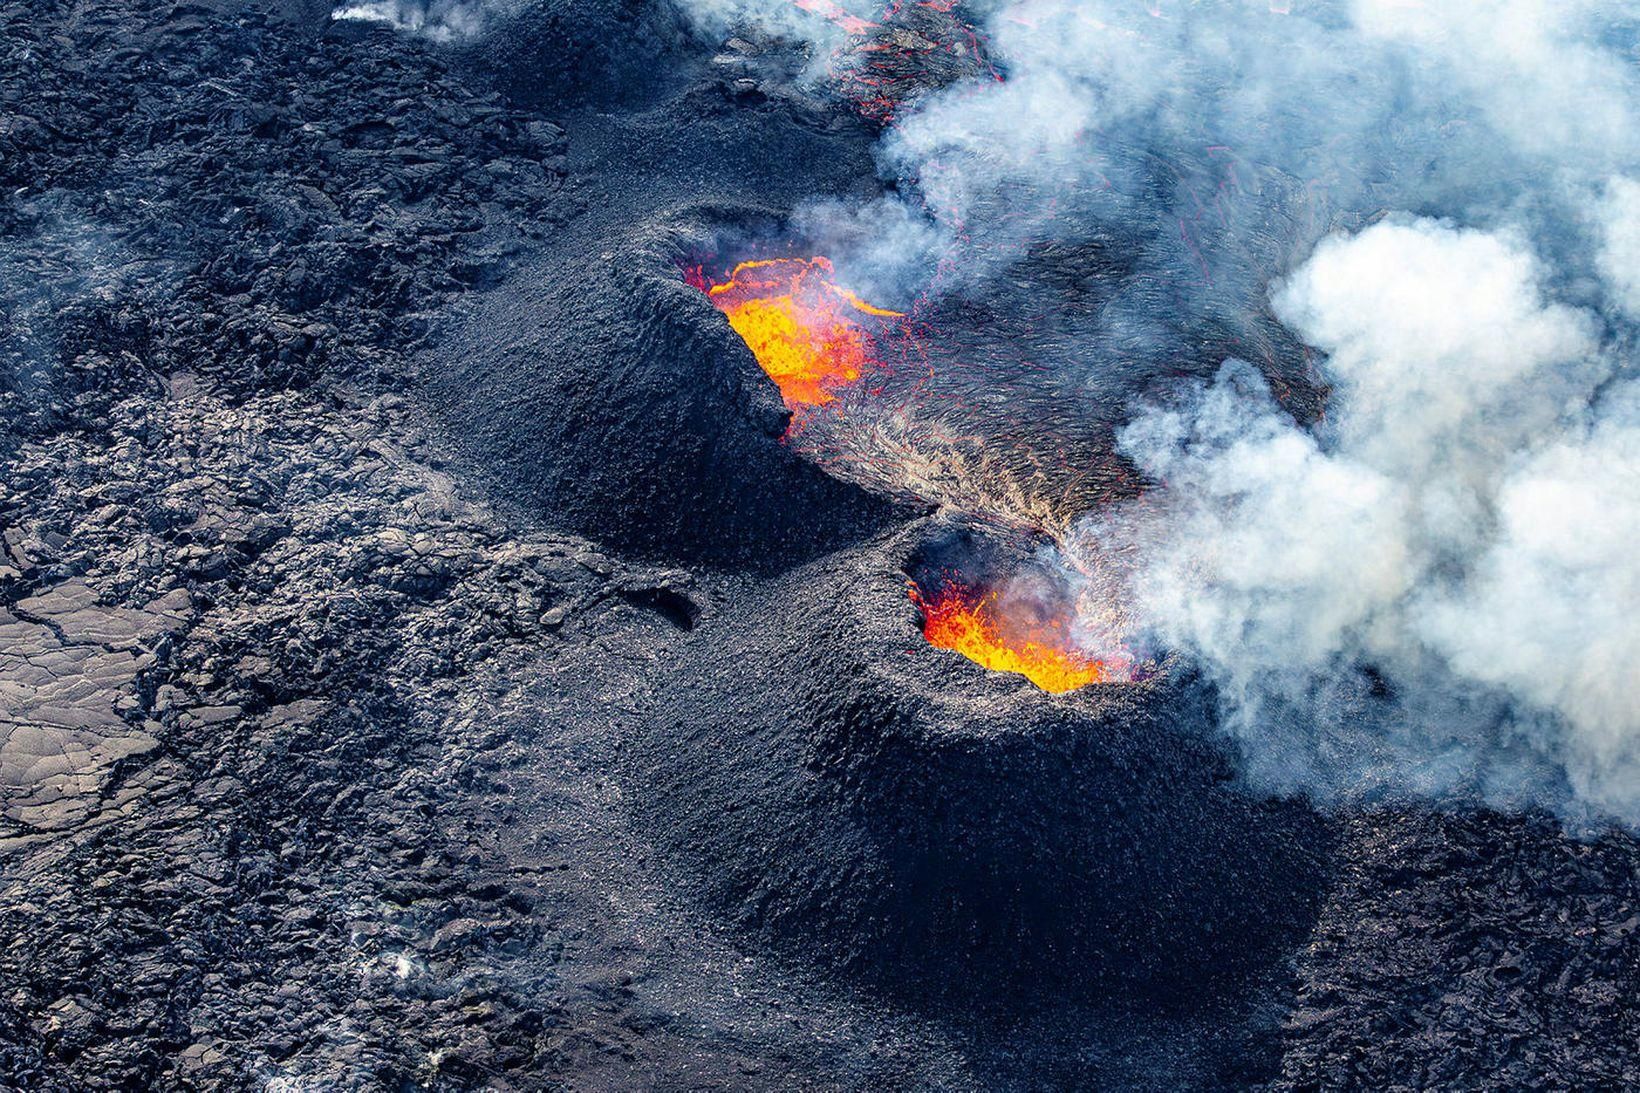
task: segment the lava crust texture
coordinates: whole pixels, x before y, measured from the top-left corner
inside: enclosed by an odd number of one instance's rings
[[[1640,1076],[1640,841],[1626,828],[1574,840],[1548,815],[1363,802],[1327,812],[1243,793],[1208,715],[1214,696],[1173,664],[1146,681],[1051,695],[924,641],[907,583],[975,530],[893,506],[820,470],[879,456],[876,430],[792,440],[776,388],[679,265],[777,255],[817,200],[864,209],[889,191],[872,146],[929,89],[986,67],[953,4],[900,5],[850,45],[845,81],[815,84],[816,54],[772,35],[686,26],[666,0],[393,0],[341,21],[325,0],[12,0],[0,6],[0,1004],[0,1089],[327,1090],[1272,1088],[1637,1088]],[[1322,406],[1303,350],[1260,314],[1168,331],[1201,352],[1044,383],[1033,362],[1080,345],[1121,289],[1170,324],[1169,287],[1135,264],[1149,234],[1182,226],[1119,220],[1108,238],[1036,246],[979,294],[873,302],[911,312],[929,362],[985,360],[983,385],[957,369],[903,368],[884,387],[923,398],[895,441],[911,449],[952,424],[955,451],[996,455],[1007,475],[920,473],[970,515],[975,481],[1043,526],[1139,488],[1110,436],[1161,373],[1209,377],[1227,353],[1258,363],[1285,407],[1309,421]]]
[[[1019,992],[1104,990],[1195,991],[1259,968],[1314,917],[1322,880],[1323,825],[1306,808],[1255,799],[1233,785],[1227,758],[1209,736],[1211,698],[1197,682],[1165,671],[1144,683],[1096,684],[1059,697],[924,642],[907,589],[907,570],[928,547],[965,533],[939,521],[918,521],[896,537],[825,558],[781,578],[698,631],[681,650],[641,734],[632,798],[674,851],[693,863],[692,875],[709,902],[790,951],[817,956],[913,996],[982,1005]]]
[[[632,550],[688,561],[778,569],[858,539],[905,511],[827,475],[781,443],[790,418],[776,388],[719,312],[681,277],[680,264],[710,239],[696,216],[692,225],[604,243],[612,249],[582,270],[559,269],[532,304],[538,319],[529,335],[509,334],[508,344],[475,350],[443,383],[456,413],[474,425],[468,442],[481,444],[486,463],[509,471],[530,502],[591,537]]]

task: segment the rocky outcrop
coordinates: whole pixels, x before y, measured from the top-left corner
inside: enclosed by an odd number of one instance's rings
[[[171,633],[185,626],[193,614],[189,591],[179,588],[138,609],[101,606],[95,593],[82,579],[71,579],[18,602],[10,611],[0,611],[0,815],[29,831],[61,830],[83,820],[117,761],[148,752],[158,745],[159,722],[146,715],[138,681],[159,662],[155,650],[167,650]],[[199,716],[219,720],[232,707],[199,710]]]

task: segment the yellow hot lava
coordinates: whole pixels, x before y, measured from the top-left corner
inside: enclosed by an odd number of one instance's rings
[[[795,0],[795,5],[799,8],[816,14],[832,22],[849,34],[859,36],[877,27],[877,23],[852,15],[835,0]]]
[[[708,295],[752,351],[761,366],[779,388],[788,407],[795,409],[832,402],[835,390],[858,381],[872,361],[870,333],[860,324],[859,316],[898,318],[902,313],[874,307],[833,282],[833,265],[824,257],[769,259],[739,263],[727,282],[707,286]]]
[[[997,616],[997,595],[994,591],[978,597],[954,584],[945,583],[932,599],[926,599],[915,584],[910,585],[910,596],[924,614],[923,634],[930,645],[955,651],[990,670],[1021,674],[1042,690],[1052,693],[1065,693],[1093,683],[1107,682],[1118,677],[1109,665],[1066,649],[1061,626],[1052,622],[1027,625],[1017,623],[1007,626]]]

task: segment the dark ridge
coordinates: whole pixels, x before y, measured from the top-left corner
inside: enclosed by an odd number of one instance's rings
[[[665,0],[531,0],[509,11],[495,13],[483,38],[464,50],[466,61],[490,72],[497,88],[520,103],[547,110],[618,106],[629,109],[646,101],[677,80],[692,48],[699,49],[679,8]]]
[[[1062,697],[1045,694],[1017,676],[990,672],[921,640],[904,569],[930,550],[949,551],[950,528],[920,523],[899,537],[821,560],[785,577],[694,634],[649,712],[632,770],[634,806],[707,904],[778,949],[852,974],[913,1004],[995,1012],[1054,996],[1076,998],[1117,990],[1168,1000],[1221,991],[1263,971],[1313,921],[1323,885],[1327,828],[1306,806],[1250,798],[1233,783],[1228,759],[1210,736],[1212,696],[1189,678],[1165,675],[1142,684],[1095,685]]]
[[[695,216],[683,216],[671,227],[648,227],[602,242],[594,262],[568,247],[519,281],[527,289],[493,297],[509,314],[504,320],[485,311],[450,348],[447,364],[428,378],[443,412],[457,425],[463,445],[503,492],[553,521],[615,547],[674,563],[691,562],[766,572],[783,570],[873,533],[909,511],[831,477],[782,443],[790,414],[745,345],[700,292],[684,283],[679,261],[706,245],[708,238]]]

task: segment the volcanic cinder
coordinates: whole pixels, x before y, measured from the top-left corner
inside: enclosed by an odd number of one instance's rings
[[[1261,967],[1306,927],[1319,899],[1324,828],[1307,809],[1249,797],[1230,783],[1228,759],[1210,736],[1210,704],[1198,684],[1164,669],[1145,681],[1094,684],[1064,695],[1049,694],[1016,674],[992,672],[923,640],[908,578],[966,550],[970,531],[942,521],[917,521],[895,536],[797,568],[696,630],[660,679],[634,754],[638,806],[714,907],[788,951],[832,964],[914,998],[983,1008],[1010,994],[1123,991],[1198,992]]]
[[[1596,233],[1633,174],[1619,139],[1631,81],[1600,61],[1632,41],[1625,25],[1592,36],[1542,4],[1493,5],[1515,35],[1476,35],[1462,5],[975,4],[928,0],[27,0],[0,6],[0,1089],[477,1089],[1628,1088],[1640,1083],[1640,845],[1627,827],[1567,833],[1559,816],[1414,793],[1322,799],[1257,783],[1227,730],[1243,677],[1099,618],[1148,546],[1089,520],[1198,511],[1167,504],[1187,477],[1145,473],[1131,425],[1153,444],[1205,459],[1244,436],[1200,415],[1170,432],[1228,360],[1258,390],[1267,439],[1326,453],[1339,367],[1278,319],[1270,285],[1292,276],[1325,229],[1467,240],[1455,226],[1406,226],[1382,209],[1433,216],[1504,207],[1551,220],[1566,195],[1607,202],[1577,230]],[[1626,267],[1620,232],[1581,266],[1566,259],[1542,287],[1601,319],[1569,323],[1621,359],[1629,320],[1600,300]],[[1569,100],[1589,124],[1534,126],[1564,173],[1500,156],[1512,126],[1461,110],[1494,69],[1525,89],[1508,117],[1553,121]],[[1359,114],[1287,98],[1318,81],[1363,100]],[[1356,672],[1352,684],[1387,704],[1407,690],[1404,676]],[[1425,141],[1424,80],[1438,70],[1441,149]],[[1279,552],[1209,555],[1219,572],[1253,573]],[[1292,321],[1328,347],[1360,332],[1349,324]],[[1312,515],[1296,503],[1262,509],[1303,532]],[[1580,249],[1581,235],[1557,235],[1544,264]],[[1433,779],[1457,769],[1459,749],[1418,769]]]
[[[682,260],[710,241],[701,209],[686,209],[626,238],[598,244],[618,248],[594,265],[572,264],[573,254],[537,271],[526,298],[507,292],[498,306],[524,309],[525,325],[480,318],[458,364],[434,381],[448,413],[461,424],[468,443],[484,445],[484,465],[525,503],[546,509],[581,533],[647,554],[711,564],[781,569],[881,526],[895,506],[825,474],[782,443],[792,415],[742,339],[727,329],[706,297],[682,279]],[[734,213],[726,208],[718,213],[726,225]]]

